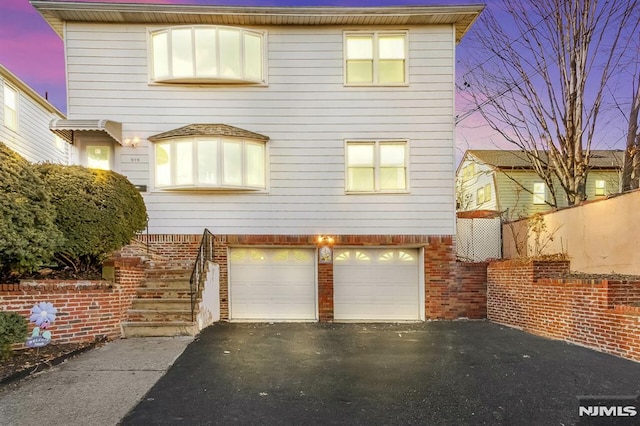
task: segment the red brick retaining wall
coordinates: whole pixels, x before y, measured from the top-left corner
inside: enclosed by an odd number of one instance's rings
[[[522,329],[531,333],[587,346],[605,352],[640,361],[640,281],[588,280],[550,278],[568,272],[569,262],[527,262],[506,261],[491,263],[488,268],[487,317],[492,321]]]
[[[122,336],[120,324],[130,307],[137,288],[140,284],[144,273],[138,259],[123,259],[106,264],[115,267],[115,281],[75,281],[57,280],[23,281],[18,285],[2,285],[0,293],[0,306],[3,311],[14,311],[28,318],[32,307],[41,302],[50,302],[57,310],[56,318],[49,328],[52,333],[54,342],[63,343],[92,341],[103,338],[112,339]],[[33,329],[34,325],[30,323],[29,330]]]

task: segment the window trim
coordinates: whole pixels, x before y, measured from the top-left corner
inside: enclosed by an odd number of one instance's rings
[[[226,136],[207,136],[199,135],[173,138],[160,140],[152,143],[153,158],[151,163],[154,188],[159,191],[232,191],[255,192],[267,192],[269,185],[269,170],[268,166],[269,150],[269,144],[263,141],[247,138],[241,138]],[[198,182],[199,171],[198,166],[198,140],[216,141],[216,184],[207,184]],[[224,184],[224,141],[232,141],[241,143],[241,176],[243,184],[239,185]],[[259,145],[263,147],[263,159],[264,185],[259,187],[246,185],[247,177],[246,171],[247,155],[246,145]],[[191,142],[191,172],[192,184],[175,184],[177,176],[176,146],[178,142]],[[158,186],[157,171],[157,155],[156,146],[170,143],[170,156],[172,160],[169,165],[171,185]]]
[[[19,132],[19,113],[20,95],[20,91],[15,87],[5,81],[4,80],[3,89],[3,125],[7,128],[15,132]],[[12,91],[15,95],[15,108],[10,108],[7,103],[6,94],[6,90]],[[7,109],[13,110],[14,116],[14,120],[9,126],[7,119]]]
[[[476,204],[479,205],[486,203],[491,201],[491,184],[486,184],[476,190]],[[480,194],[482,194],[482,197],[480,197]],[[480,198],[482,198],[482,201],[480,201]]]
[[[114,154],[113,145],[104,143],[88,143],[83,146],[83,162],[86,168],[92,168],[89,164],[89,148],[103,148],[107,150],[108,158],[108,169],[101,168],[97,168],[93,167],[94,168],[100,170],[114,170],[114,159],[115,155]]]
[[[408,139],[346,139],[344,142],[344,160],[345,168],[344,183],[345,193],[349,195],[356,194],[403,194],[410,193],[410,169],[409,165],[410,153],[410,143]],[[349,168],[348,146],[351,144],[374,144],[374,189],[371,191],[353,191],[349,190]],[[380,188],[380,146],[386,144],[395,144],[404,146],[404,155],[405,189],[398,189],[386,190]]]
[[[534,182],[533,187],[532,196],[533,194],[533,204],[536,205],[542,205],[546,204],[546,186],[544,182]],[[540,187],[540,184],[542,187],[542,191],[537,190],[535,189]]]
[[[347,30],[343,31],[343,85],[347,87],[383,87],[387,86],[396,87],[404,87],[409,86],[409,31],[405,29],[399,29],[395,30]],[[378,44],[375,42],[379,39],[379,35],[402,35],[404,38],[404,81],[399,83],[385,82],[382,83],[378,81],[378,61],[379,63]],[[347,53],[347,40],[349,36],[366,36],[371,35],[373,39],[373,49],[372,82],[366,83],[350,83],[347,79],[347,64],[348,60]]]
[[[604,196],[606,196],[606,181],[603,179],[596,179],[594,183],[594,188],[595,190],[594,195],[599,197]],[[601,182],[602,186],[598,186]]]
[[[219,25],[178,25],[166,27],[152,27],[147,30],[147,59],[149,84],[154,85],[177,84],[222,85],[226,84],[267,86],[267,32],[233,26]],[[237,31],[240,35],[240,70],[242,74],[242,78],[230,78],[219,75],[198,77],[197,72],[195,58],[196,47],[194,30],[203,29],[214,29],[216,33],[215,54],[217,67],[220,63],[220,54],[219,31],[221,29]],[[192,34],[191,41],[191,64],[193,71],[193,77],[174,77],[172,67],[172,30],[190,29]],[[260,60],[261,64],[261,78],[258,80],[245,77],[245,66],[246,62],[244,54],[245,48],[245,33],[260,37],[261,44]],[[154,45],[154,34],[167,33],[167,66],[171,75],[167,78],[156,78],[155,74]]]

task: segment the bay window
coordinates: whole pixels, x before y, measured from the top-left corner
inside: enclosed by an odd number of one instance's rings
[[[264,142],[250,140],[211,136],[197,136],[199,137],[178,138],[155,143],[155,187],[161,189],[249,189],[258,190],[266,188],[266,147]]]
[[[152,82],[191,83],[264,83],[263,60],[264,34],[260,32],[230,27],[223,27],[202,25],[174,27],[151,32],[150,63]]]

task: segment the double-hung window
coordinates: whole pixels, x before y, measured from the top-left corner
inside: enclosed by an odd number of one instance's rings
[[[408,190],[407,171],[408,145],[406,141],[346,141],[346,192],[351,193],[394,192],[403,192]]]
[[[595,195],[598,196],[605,196],[606,194],[606,184],[605,180],[596,180],[595,183]]]
[[[491,201],[491,186],[490,184],[486,184],[486,185],[478,189],[477,192],[476,196],[477,202],[478,205]]]
[[[344,66],[345,84],[350,85],[402,85],[407,83],[407,31],[385,31],[363,32],[344,32]]]
[[[264,83],[264,33],[240,28],[202,25],[200,26],[182,26],[152,31],[150,53],[151,82],[182,83]]]
[[[4,125],[8,128],[17,132],[18,128],[18,94],[17,90],[5,84],[3,92],[4,98]]]
[[[542,182],[535,182],[533,188],[533,204],[538,205],[545,204],[546,202],[546,188],[544,183]]]

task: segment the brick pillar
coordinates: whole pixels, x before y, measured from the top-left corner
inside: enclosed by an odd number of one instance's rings
[[[229,320],[229,302],[228,298],[229,292],[228,269],[228,245],[226,236],[216,236],[214,242],[214,263],[219,264],[219,280],[220,302],[220,317],[224,322]]]
[[[451,236],[429,236],[427,245],[424,248],[425,298],[426,305],[425,312],[427,319],[448,319],[448,313],[451,300],[455,298],[457,293],[455,272],[456,262],[455,245]]]
[[[332,322],[334,318],[333,281],[333,263],[323,264],[318,264],[318,292],[319,322]]]

